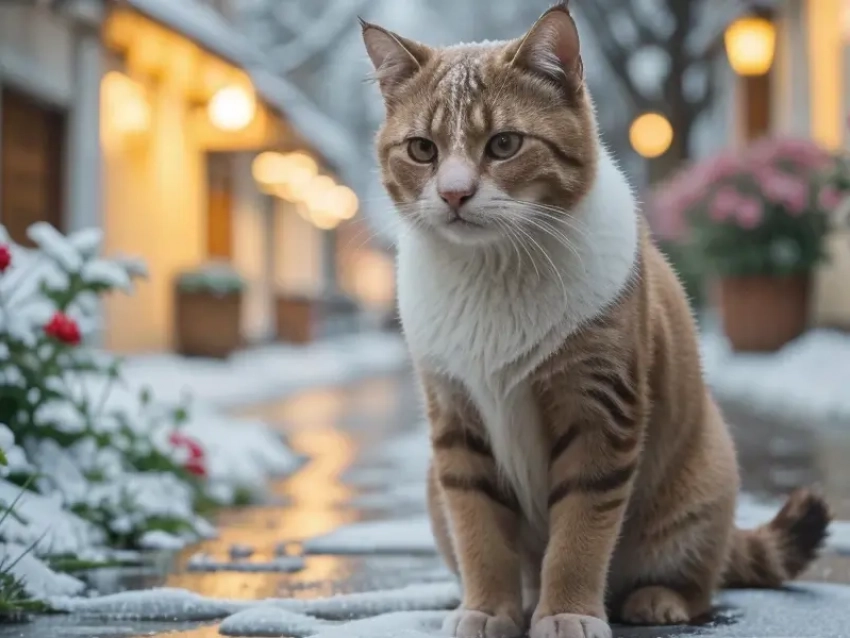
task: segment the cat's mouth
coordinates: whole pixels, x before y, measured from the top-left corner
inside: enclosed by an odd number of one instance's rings
[[[447,220],[447,225],[452,226],[466,228],[480,228],[484,227],[481,224],[474,222],[462,217],[458,214],[455,214]]]

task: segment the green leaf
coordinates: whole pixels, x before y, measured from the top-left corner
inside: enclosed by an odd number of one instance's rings
[[[0,450],[0,466],[4,467],[8,466],[8,460],[4,451],[1,447]]]

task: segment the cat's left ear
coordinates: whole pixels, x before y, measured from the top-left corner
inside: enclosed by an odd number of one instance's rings
[[[432,53],[431,48],[400,36],[379,26],[365,22],[361,19],[362,34],[367,51],[375,69],[375,74],[385,99],[390,99],[397,88],[418,73],[430,58]]]
[[[521,40],[508,50],[508,54],[511,64],[521,67],[560,83],[565,83],[577,91],[584,84],[584,71],[580,51],[580,42],[577,26],[571,14],[566,1],[562,1],[544,13]]]

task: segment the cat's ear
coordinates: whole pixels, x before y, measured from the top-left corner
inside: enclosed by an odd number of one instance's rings
[[[584,81],[584,73],[580,50],[580,42],[577,26],[570,12],[566,1],[562,1],[544,13],[521,40],[508,50],[510,63],[546,77],[560,83],[565,83],[576,90],[582,86]]]
[[[426,46],[407,39],[376,25],[361,20],[362,33],[367,52],[375,69],[375,76],[385,98],[389,98],[397,87],[413,77],[426,64],[432,53],[430,48]]]

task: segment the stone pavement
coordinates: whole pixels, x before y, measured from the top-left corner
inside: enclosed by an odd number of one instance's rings
[[[422,453],[410,455],[420,402],[409,377],[374,379],[343,388],[312,392],[250,411],[278,424],[294,449],[310,459],[297,474],[274,485],[269,504],[222,513],[220,517],[220,537],[187,550],[172,559],[165,577],[160,568],[130,573],[104,570],[93,579],[102,592],[163,585],[188,589],[211,597],[252,600],[274,597],[312,598],[336,593],[393,588],[409,584],[446,580],[446,572],[434,555],[307,556],[304,569],[295,573],[263,572],[210,572],[188,570],[190,558],[200,552],[218,560],[227,560],[235,546],[254,552],[246,562],[261,564],[283,553],[297,553],[301,542],[351,522],[400,518],[423,513],[421,478]],[[724,593],[718,600],[717,612],[706,624],[684,628],[617,628],[617,637],[719,636],[762,638],[837,638],[850,635],[850,587],[826,584],[800,584],[779,592],[748,591]],[[741,449],[745,489],[760,495],[783,494],[797,484],[819,483],[841,517],[850,518],[850,472],[846,462],[850,435],[836,431],[820,432],[761,422],[733,409],[729,411]],[[0,638],[127,638],[141,635],[174,638],[212,638],[219,635],[216,624],[99,623],[61,616],[18,626],[0,626]],[[832,555],[821,559],[803,578],[808,581],[850,582],[850,559]]]

